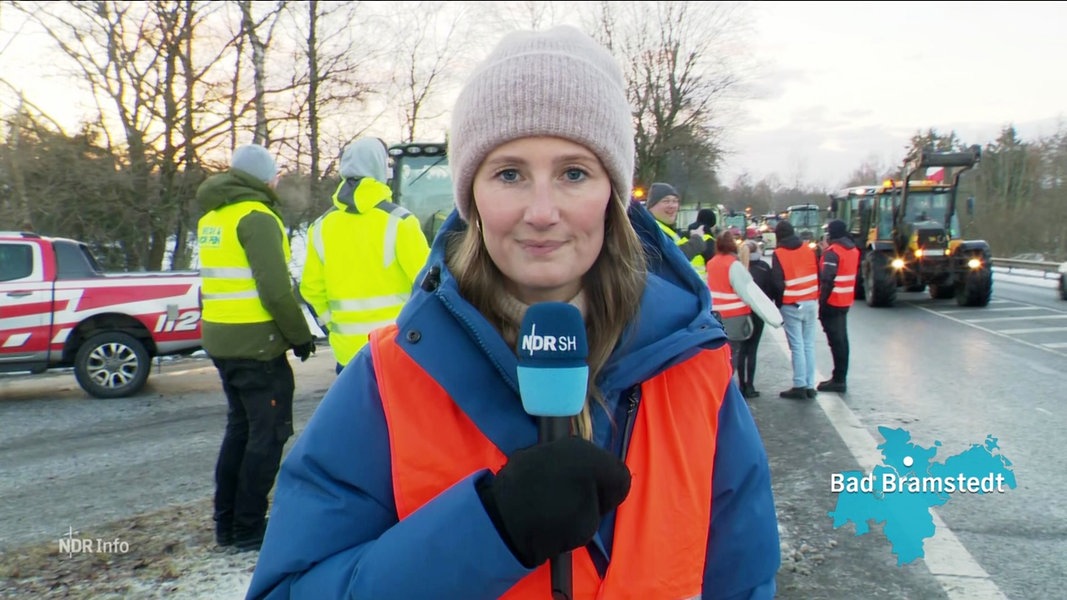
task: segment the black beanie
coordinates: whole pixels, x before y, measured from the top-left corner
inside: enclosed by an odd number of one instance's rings
[[[794,228],[790,222],[786,220],[781,220],[776,224],[775,231],[776,238],[779,240],[795,235],[795,231]]]
[[[696,218],[696,222],[699,224],[704,226],[707,233],[710,233],[710,229],[716,225],[717,219],[713,210],[709,208],[699,209]]]
[[[828,235],[830,239],[837,239],[845,237],[847,234],[847,226],[842,220],[834,219],[828,225]]]

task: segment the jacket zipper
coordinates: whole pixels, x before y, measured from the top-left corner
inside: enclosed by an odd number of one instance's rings
[[[640,402],[640,386],[635,386],[630,388],[626,396],[627,404],[626,416],[620,453],[620,458],[625,461],[626,458],[636,416],[637,409]]]

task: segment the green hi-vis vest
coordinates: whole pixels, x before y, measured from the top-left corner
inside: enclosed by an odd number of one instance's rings
[[[202,303],[202,320],[216,323],[256,323],[274,320],[260,300],[251,268],[244,249],[238,238],[237,227],[242,218],[255,211],[269,214],[277,221],[282,239],[286,264],[291,259],[290,248],[283,223],[279,217],[259,201],[244,201],[226,205],[206,213],[198,222],[198,244],[199,248]]]

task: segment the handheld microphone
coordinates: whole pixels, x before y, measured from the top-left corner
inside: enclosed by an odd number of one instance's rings
[[[588,349],[584,322],[580,311],[573,305],[561,302],[547,302],[530,305],[522,322],[518,343],[518,380],[521,399],[525,412],[538,418],[539,442],[551,442],[571,435],[570,425],[571,417],[580,413],[586,401],[588,378]],[[553,600],[570,600],[572,596],[572,560],[569,552],[550,559],[552,594]]]

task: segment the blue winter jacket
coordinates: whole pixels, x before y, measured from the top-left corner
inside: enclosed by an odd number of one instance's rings
[[[473,483],[484,473],[471,473],[399,523],[394,504],[387,428],[368,346],[363,348],[333,384],[282,464],[266,536],[247,598],[366,599],[456,599],[497,598],[531,571],[521,565],[501,539],[480,502]],[[515,352],[460,293],[444,262],[444,236],[465,226],[453,211],[437,237],[417,288],[398,318],[399,331],[419,330],[422,339],[403,348],[439,383],[498,448],[507,454],[537,442],[536,421],[524,412],[518,394]],[[622,441],[610,422],[625,423],[628,391],[668,367],[690,357],[700,349],[723,345],[726,336],[712,315],[710,293],[679,249],[662,234],[648,210],[635,204],[630,216],[648,255],[650,273],[637,318],[600,376],[599,385],[614,416],[599,408],[592,412],[595,443],[621,453]],[[735,383],[731,383],[721,408],[713,480],[713,501],[702,598],[707,599],[773,598],[780,551],[768,462],[757,428]],[[608,514],[588,551],[602,574],[610,557],[614,516]]]

